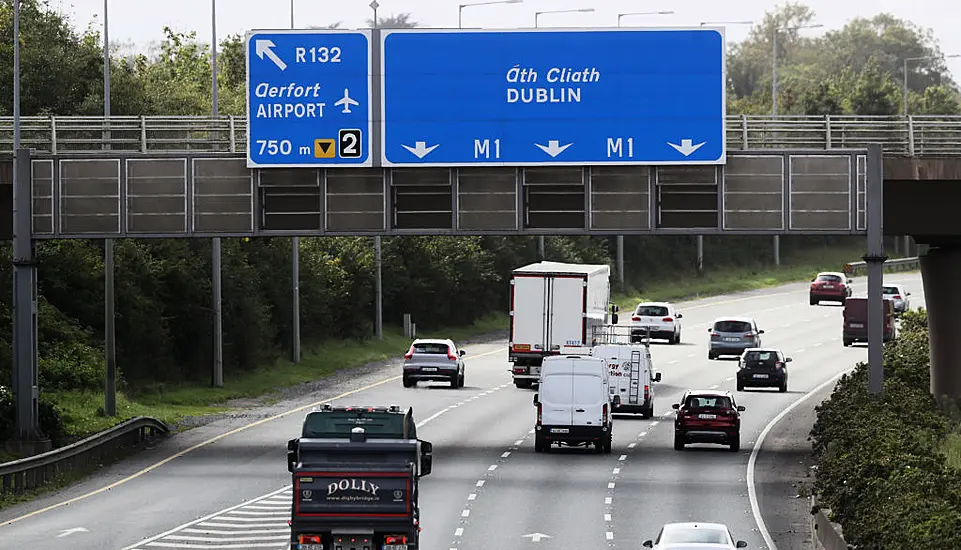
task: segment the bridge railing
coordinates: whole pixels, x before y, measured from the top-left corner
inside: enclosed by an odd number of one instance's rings
[[[884,272],[895,272],[916,271],[920,269],[920,262],[919,257],[907,257],[909,258],[890,259],[886,260],[883,265]],[[844,273],[851,275],[862,275],[867,273],[867,263],[863,261],[853,262],[844,265],[843,269]]]
[[[735,150],[772,148],[793,149],[865,148],[868,144],[881,143],[886,154],[896,156],[961,156],[961,116],[919,115],[905,116],[773,116],[733,115],[728,117],[726,131],[728,147]],[[104,149],[131,152],[243,152],[246,148],[246,118],[242,116],[204,117],[190,116],[169,116],[65,117],[21,117],[21,137],[23,146],[45,153],[102,153]],[[0,151],[11,152],[13,139],[13,117],[0,117]]]
[[[148,417],[135,417],[109,429],[72,444],[35,456],[0,464],[0,496],[22,493],[40,488],[59,479],[64,475],[75,474],[83,475],[114,459],[121,458],[132,449],[157,436],[166,436],[170,430],[162,421]]]

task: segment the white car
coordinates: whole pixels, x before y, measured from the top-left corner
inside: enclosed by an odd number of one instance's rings
[[[643,547],[661,550],[673,549],[696,550],[714,550],[743,548],[747,547],[747,543],[743,541],[735,541],[729,529],[726,525],[718,523],[673,523],[665,524],[654,540],[648,540],[643,543]]]
[[[906,292],[902,284],[895,284],[883,283],[882,292],[884,298],[892,299],[895,313],[903,313],[910,310],[910,299],[908,298],[911,294],[910,292]]]
[[[650,339],[665,339],[670,344],[678,344],[681,340],[681,322],[682,314],[678,313],[673,304],[666,302],[643,302],[638,305],[632,317],[632,325],[631,338],[632,342],[642,342],[650,330]]]

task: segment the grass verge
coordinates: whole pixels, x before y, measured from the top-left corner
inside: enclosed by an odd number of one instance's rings
[[[793,282],[808,281],[820,271],[840,271],[846,263],[860,260],[864,250],[859,248],[844,249],[826,248],[825,249],[800,251],[788,257],[782,257],[782,264],[779,268],[770,265],[736,266],[708,269],[700,276],[688,278],[651,280],[642,290],[616,295],[614,300],[623,312],[632,311],[640,301],[679,301],[766,288]]]
[[[149,390],[133,394],[117,392],[117,417],[105,417],[102,413],[104,392],[62,392],[52,396],[62,412],[67,436],[81,438],[109,428],[126,419],[137,416],[150,416],[174,425],[189,417],[199,417],[223,413],[229,408],[225,405],[230,400],[262,397],[276,390],[324,378],[338,371],[398,356],[406,350],[410,343],[400,327],[384,326],[384,340],[371,339],[366,341],[342,340],[327,341],[304,349],[301,362],[297,364],[282,359],[258,369],[236,375],[226,374],[223,388],[215,388],[195,383],[155,386]],[[444,337],[458,341],[508,328],[507,315],[500,313],[487,316],[467,326],[422,333],[418,337]]]
[[[946,457],[946,464],[960,471],[961,471],[961,433],[949,433],[942,443],[942,451]]]

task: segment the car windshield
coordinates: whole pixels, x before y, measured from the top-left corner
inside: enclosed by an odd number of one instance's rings
[[[731,408],[731,401],[729,397],[723,396],[689,396],[685,404],[689,408]]]
[[[834,283],[838,283],[842,282],[842,278],[836,275],[822,274],[817,277],[816,281],[819,282]]]
[[[695,543],[718,544],[730,544],[730,541],[725,530],[714,528],[688,528],[684,529],[674,529],[666,530],[659,541],[660,544],[674,544]]]
[[[744,333],[752,331],[751,323],[743,321],[736,321],[728,320],[726,321],[719,321],[714,324],[714,330],[718,332],[727,333]]]
[[[777,354],[772,351],[753,351],[745,354],[744,360],[747,365],[773,365],[777,363],[778,359]]]
[[[668,315],[668,310],[665,306],[651,305],[642,305],[637,308],[635,315],[640,316],[663,317]]]
[[[900,292],[898,288],[894,286],[886,286],[884,287],[883,288],[883,294],[886,295],[896,295],[900,294]]]
[[[413,352],[419,354],[447,354],[449,349],[447,344],[443,343],[434,343],[422,342],[413,344]]]

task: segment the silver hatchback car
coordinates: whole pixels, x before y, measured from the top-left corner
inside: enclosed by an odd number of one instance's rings
[[[417,339],[412,344],[408,352],[404,355],[403,376],[403,387],[414,387],[418,381],[448,381],[453,389],[465,386],[465,365],[463,356],[467,353],[463,350],[458,350],[451,339]]]
[[[758,329],[756,321],[750,317],[719,317],[713,322],[712,327],[708,329],[710,335],[710,345],[708,353],[708,359],[713,360],[725,355],[734,356],[740,356],[746,349],[762,347],[760,334],[765,334],[763,330]]]

